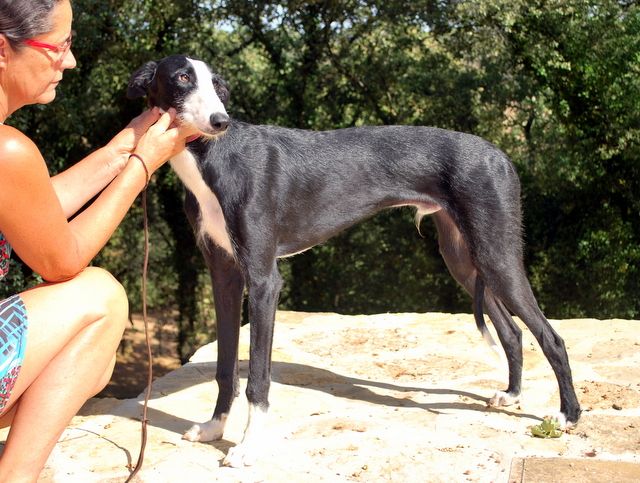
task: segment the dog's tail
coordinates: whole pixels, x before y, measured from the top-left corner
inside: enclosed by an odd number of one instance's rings
[[[476,277],[475,287],[475,291],[473,299],[473,311],[476,325],[482,336],[485,341],[496,354],[500,357],[502,356],[498,346],[489,331],[484,319],[483,308],[485,284],[479,273]]]

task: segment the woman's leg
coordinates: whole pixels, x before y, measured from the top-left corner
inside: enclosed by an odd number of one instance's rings
[[[95,268],[88,268],[72,280],[56,284],[46,284],[21,294],[26,308],[28,320],[27,342],[24,361],[7,406],[0,420],[0,425],[11,427],[0,462],[0,482],[35,481],[60,435],[68,423],[88,398],[99,392],[109,381],[115,362],[115,353],[128,319],[128,305],[126,295],[120,284],[108,272]]]

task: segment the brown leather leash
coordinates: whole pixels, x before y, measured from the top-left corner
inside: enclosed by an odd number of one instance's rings
[[[140,161],[145,171],[146,177],[146,183],[142,192],[143,223],[144,239],[144,257],[142,275],[142,307],[148,362],[147,383],[143,408],[141,424],[141,442],[140,451],[136,465],[129,476],[125,481],[125,483],[131,482],[143,465],[144,456],[147,439],[147,425],[148,421],[147,416],[148,402],[151,394],[153,375],[153,359],[148,325],[146,297],[147,293],[147,274],[149,254],[149,233],[148,222],[147,199],[147,189],[150,179],[148,170],[144,161],[141,157],[132,153],[130,157],[134,157]]]

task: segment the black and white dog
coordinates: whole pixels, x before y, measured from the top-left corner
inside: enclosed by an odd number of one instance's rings
[[[247,396],[251,410],[243,442],[230,450],[223,464],[243,467],[260,454],[262,421],[268,409],[274,316],[282,283],[276,259],[302,252],[385,208],[414,205],[418,222],[423,215],[433,214],[438,233],[440,251],[453,277],[473,296],[476,324],[486,339],[491,340],[483,319],[483,309],[489,314],[505,352],[509,369],[509,387],[489,400],[492,406],[512,405],[521,394],[522,354],[521,331],[511,317],[511,313],[521,318],[539,343],[558,380],[563,422],[576,423],[581,412],[573,385],[565,344],[539,309],[523,267],[519,178],[510,160],[493,145],[473,135],[427,127],[393,126],[351,128],[321,132],[248,124],[230,119],[225,109],[230,94],[224,81],[201,61],[178,55],[147,63],[132,75],[127,92],[130,98],[148,95],[150,104],[165,109],[176,108],[178,121],[196,128],[201,135],[170,163],[187,188],[186,213],[196,232],[212,278],[217,319],[218,357],[216,380],[220,389],[212,420],[192,427],[184,436],[190,441],[207,441],[221,438],[232,403],[238,392],[238,346],[243,290],[247,286],[250,321],[250,354]]]

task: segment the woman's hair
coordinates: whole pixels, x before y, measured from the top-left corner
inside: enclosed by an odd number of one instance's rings
[[[0,33],[5,35],[13,48],[19,48],[24,40],[49,32],[52,28],[50,15],[53,8],[63,0],[0,0]]]

